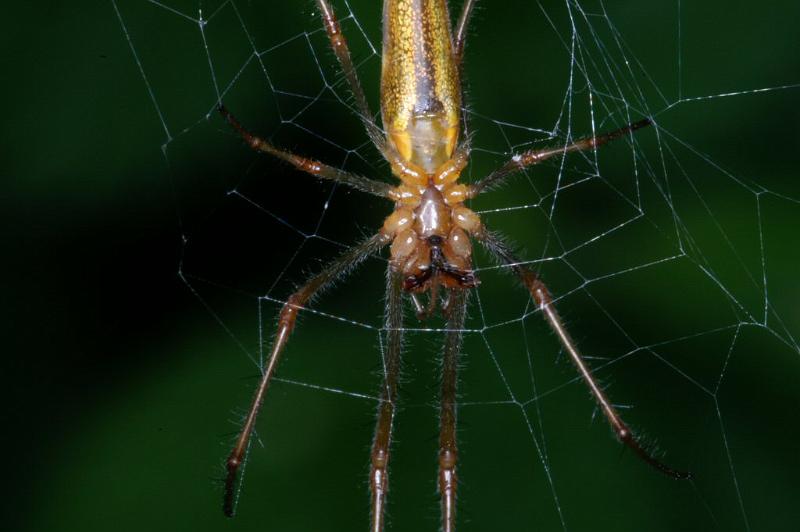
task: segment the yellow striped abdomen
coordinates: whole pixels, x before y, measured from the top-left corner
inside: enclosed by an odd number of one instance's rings
[[[458,137],[461,99],[458,68],[452,54],[450,21],[446,0],[384,0],[383,58],[381,88],[381,107],[383,123],[390,143],[404,160],[431,174],[452,157]]]

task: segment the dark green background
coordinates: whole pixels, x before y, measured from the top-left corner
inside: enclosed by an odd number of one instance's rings
[[[268,338],[277,307],[268,297],[283,300],[303,274],[339,250],[325,239],[350,244],[378,225],[389,208],[375,199],[323,185],[247,150],[212,112],[218,81],[228,103],[246,123],[281,144],[372,175],[388,175],[340,97],[347,98],[310,1],[235,3],[259,51],[300,36],[262,57],[272,81],[283,92],[315,96],[324,86],[315,57],[336,92],[324,91],[307,110],[305,100],[273,92],[257,62],[241,69],[253,50],[228,3],[200,33],[197,24],[146,1],[116,2],[155,98],[151,99],[112,3],[15,3],[5,6],[2,56],[6,109],[3,132],[4,362],[4,489],[0,507],[5,530],[281,530],[366,530],[368,519],[366,475],[374,402],[284,383],[272,387],[258,428],[264,446],[253,446],[236,520],[222,518],[221,467],[258,375],[259,330]],[[643,219],[539,268],[561,300],[560,308],[586,353],[615,361],[597,372],[616,401],[636,407],[623,413],[676,465],[695,471],[693,484],[667,480],[619,449],[602,420],[591,422],[592,402],[536,313],[519,322],[529,302],[508,278],[487,269],[469,327],[518,320],[467,337],[462,399],[482,403],[461,409],[460,530],[561,530],[557,506],[568,530],[796,530],[798,519],[797,454],[800,354],[784,340],[800,335],[797,274],[800,214],[798,88],[668,105],[680,99],[799,83],[797,2],[680,2],[673,1],[582,3],[607,51],[599,53],[577,7],[572,6],[587,65],[610,59],[615,76],[592,74],[598,130],[626,122],[619,105],[600,93],[622,91],[632,117],[654,113],[661,128],[637,134]],[[468,106],[479,115],[550,131],[560,113],[569,74],[569,57],[535,2],[480,2],[467,51]],[[541,168],[475,205],[480,210],[538,202],[545,206],[483,217],[523,246],[529,257],[558,256],[636,214],[610,188],[635,198],[631,150],[623,143],[600,153],[601,178],[562,191],[550,226],[547,214],[559,165]],[[389,514],[393,531],[438,529],[435,466],[438,333],[410,334],[393,462]],[[375,396],[379,380],[377,331],[318,316],[304,316],[280,374],[282,378]],[[383,262],[375,260],[319,303],[320,310],[373,326],[380,325]],[[468,175],[478,177],[500,162],[511,145],[545,137],[540,133],[501,127],[475,116],[477,154]],[[540,400],[525,408],[539,443],[544,435],[557,505],[519,406],[486,404],[510,399],[494,361],[520,401],[534,396],[527,360],[533,361]],[[343,22],[374,109],[380,65],[351,20]],[[590,130],[585,83],[576,73],[573,119],[560,122],[577,136]],[[380,42],[380,1],[349,2],[372,43]],[[211,17],[221,2],[163,1],[189,17]],[[569,23],[563,1],[540,3],[569,45]],[[330,197],[317,238],[305,239],[241,198],[245,197],[311,235]],[[583,285],[576,271],[594,279],[676,254],[683,258]],[[628,71],[602,14],[604,8],[624,41],[625,56],[646,66]],[[564,168],[563,179],[573,182],[591,167],[577,156]],[[765,328],[763,318],[762,257],[771,307]],[[683,224],[685,253],[678,248],[673,215]],[[632,347],[666,343],[621,359]],[[726,443],[737,475],[731,476]]]

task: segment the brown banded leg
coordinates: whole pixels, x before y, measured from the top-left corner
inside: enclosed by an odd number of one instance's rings
[[[379,234],[347,250],[293,294],[289,298],[280,313],[277,330],[268,362],[252,401],[251,406],[235,445],[226,462],[227,472],[223,505],[224,514],[232,518],[234,510],[237,475],[247,449],[263,399],[279,362],[283,350],[294,327],[298,310],[309,301],[311,297],[351,270],[368,257],[379,250],[389,242],[391,238]]]
[[[572,152],[592,150],[652,124],[651,120],[646,118],[637,122],[629,124],[619,129],[592,137],[582,139],[565,146],[559,146],[535,150],[531,150],[515,155],[505,164],[471,186],[469,196],[474,197],[484,191],[500,184],[507,178],[529,167],[540,163],[551,158],[561,156]]]
[[[298,169],[316,177],[341,183],[363,192],[382,197],[387,198],[392,187],[387,183],[376,181],[360,175],[350,173],[312,159],[301,156],[279,148],[248,131],[228,110],[224,105],[220,104],[219,111],[223,117],[236,131],[249,146],[255,150],[272,155],[291,164]]]
[[[462,341],[468,294],[466,289],[453,289],[450,293],[446,338],[443,355],[440,406],[440,433],[438,462],[439,466],[438,484],[441,501],[442,532],[453,532],[455,528],[457,480],[456,468],[457,462],[457,394],[458,364]]]
[[[645,462],[666,475],[676,479],[691,479],[691,473],[673,469],[658,460],[642,448],[598,384],[555,308],[551,295],[547,288],[534,272],[521,263],[506,244],[498,237],[484,228],[473,235],[500,263],[510,266],[528,290],[551,328],[570,357],[594,397],[619,440],[638,455]]]
[[[385,141],[381,130],[375,122],[374,117],[370,109],[351,57],[348,45],[332,6],[327,0],[317,0],[322,20],[330,41],[332,49],[344,73],[351,91],[356,102],[361,119],[367,131],[369,138],[380,152],[384,152]]]
[[[371,532],[382,532],[384,525],[386,494],[388,490],[388,466],[397,396],[397,387],[400,371],[400,360],[402,345],[402,276],[389,270],[387,283],[386,344],[384,359],[384,379],[371,453],[371,464],[369,481],[371,497]]]

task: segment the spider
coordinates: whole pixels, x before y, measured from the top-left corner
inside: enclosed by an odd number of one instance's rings
[[[652,124],[647,118],[607,133],[559,146],[516,154],[501,167],[472,184],[459,183],[460,174],[469,162],[470,139],[458,139],[464,120],[460,79],[468,23],[476,0],[466,0],[453,32],[446,0],[384,0],[383,12],[382,74],[380,91],[382,130],[370,110],[337,19],[329,0],[316,0],[331,47],[343,71],[369,139],[390,165],[392,174],[401,182],[397,186],[340,170],[313,159],[291,153],[252,134],[220,103],[221,114],[252,149],[270,154],[317,178],[330,180],[394,202],[394,209],[375,235],[345,251],[290,296],[282,308],[268,362],[235,445],[228,458],[223,507],[226,516],[233,516],[237,477],[265,394],[293,329],[298,313],[314,296],[351,271],[369,256],[390,245],[385,320],[387,339],[383,383],[371,451],[369,480],[372,532],[383,531],[393,420],[396,408],[403,327],[403,297],[406,293],[421,320],[436,312],[441,290],[444,294],[441,311],[447,322],[443,353],[438,464],[438,485],[441,501],[442,531],[455,531],[457,476],[457,369],[469,293],[479,282],[471,266],[472,240],[480,244],[500,263],[517,275],[574,364],[619,440],[652,467],[673,478],[689,478],[689,474],[664,465],[641,447],[598,384],[553,305],[553,298],[542,280],[520,260],[498,234],[489,230],[477,215],[463,203],[500,184],[522,169],[571,152],[591,150]],[[421,298],[428,293],[427,305]]]

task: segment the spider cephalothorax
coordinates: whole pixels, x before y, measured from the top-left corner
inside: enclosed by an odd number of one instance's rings
[[[472,288],[478,283],[473,273],[471,260],[472,248],[468,233],[479,228],[481,222],[475,213],[463,205],[463,185],[437,183],[436,176],[430,176],[428,186],[412,187],[404,184],[393,191],[397,198],[395,211],[385,220],[382,232],[393,238],[391,249],[391,267],[403,275],[405,291],[422,292],[441,283],[448,288]]]

